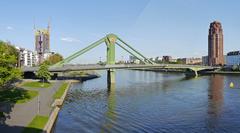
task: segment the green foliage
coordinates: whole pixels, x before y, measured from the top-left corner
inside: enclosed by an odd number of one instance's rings
[[[24,133],[39,133],[43,132],[43,129],[46,124],[48,121],[49,117],[47,116],[41,116],[39,115],[35,116],[35,117],[27,127],[26,126],[23,132]]]
[[[32,99],[39,94],[37,93],[39,92],[35,91],[20,89],[6,89],[8,90],[0,91],[0,101],[3,102],[18,103],[24,103],[31,100]]]
[[[52,65],[57,63],[63,60],[63,59],[62,55],[61,55],[57,53],[55,54],[54,54],[48,57],[48,59],[44,61],[45,64]]]
[[[66,73],[67,76],[78,77],[88,76],[89,74],[85,71],[72,71],[74,72],[70,72]]]
[[[0,88],[2,88],[10,84],[14,81],[21,78],[22,72],[17,68],[16,67],[17,62],[18,54],[17,50],[12,46],[11,46],[4,42],[0,41]]]
[[[63,93],[64,93],[68,86],[68,83],[63,83],[58,90],[54,95],[54,97],[53,95],[54,99],[58,99],[62,97]]]
[[[4,113],[2,112],[0,112],[0,118],[5,117]]]
[[[42,83],[40,82],[26,82],[22,84],[22,87],[26,87],[35,88],[40,88],[45,87],[43,88],[48,88],[52,86],[52,84],[47,82]]]
[[[12,45],[10,42],[6,42],[0,41],[0,44],[2,48],[3,46],[6,51],[5,52],[4,50],[5,54],[12,55],[16,58],[14,59],[17,59],[19,54],[19,51],[13,46]]]
[[[184,64],[183,60],[179,59],[177,59],[177,64]]]
[[[237,65],[233,65],[232,68],[233,71],[239,71],[239,66]]]
[[[50,72],[48,70],[48,65],[44,63],[42,65],[41,63],[39,70],[37,72],[37,77],[44,80],[44,81],[48,81],[51,77]]]

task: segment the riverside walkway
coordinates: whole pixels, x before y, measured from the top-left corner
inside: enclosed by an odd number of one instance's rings
[[[5,121],[5,123],[4,125],[0,125],[1,132],[10,132],[19,133],[23,131],[25,126],[26,128],[28,125],[33,119],[36,115],[49,116],[51,112],[52,108],[51,105],[54,99],[53,100],[53,96],[55,93],[59,88],[62,83],[61,81],[57,81],[55,82],[51,82],[53,83],[52,87],[48,88],[30,88],[24,87],[24,89],[33,90],[34,90],[38,91],[39,95],[34,98],[30,101],[26,103],[18,104],[16,104],[11,108],[10,105],[6,103],[1,105],[0,111],[11,109],[11,111]],[[39,101],[39,105],[38,103]]]

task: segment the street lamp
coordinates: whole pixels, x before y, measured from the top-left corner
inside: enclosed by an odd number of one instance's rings
[[[43,82],[41,86],[44,87],[44,77],[42,81],[43,81]]]
[[[40,94],[38,94],[38,98],[37,100],[38,108],[37,113],[39,116],[40,112]]]

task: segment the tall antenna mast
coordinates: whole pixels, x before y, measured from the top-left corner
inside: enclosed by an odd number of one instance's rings
[[[35,32],[36,29],[35,18],[34,16],[34,21],[33,19],[34,22],[33,29]]]
[[[51,18],[49,18],[48,25],[47,30],[48,28],[48,32],[50,32],[51,20]]]

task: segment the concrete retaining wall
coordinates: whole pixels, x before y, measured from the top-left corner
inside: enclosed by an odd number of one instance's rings
[[[72,82],[68,82],[68,84],[67,88],[64,93],[60,99],[55,99],[52,105],[53,108],[54,106],[54,108],[50,116],[48,121],[43,130],[43,133],[50,133],[53,127],[56,120],[61,107],[62,107],[64,100],[70,87],[71,83]]]

